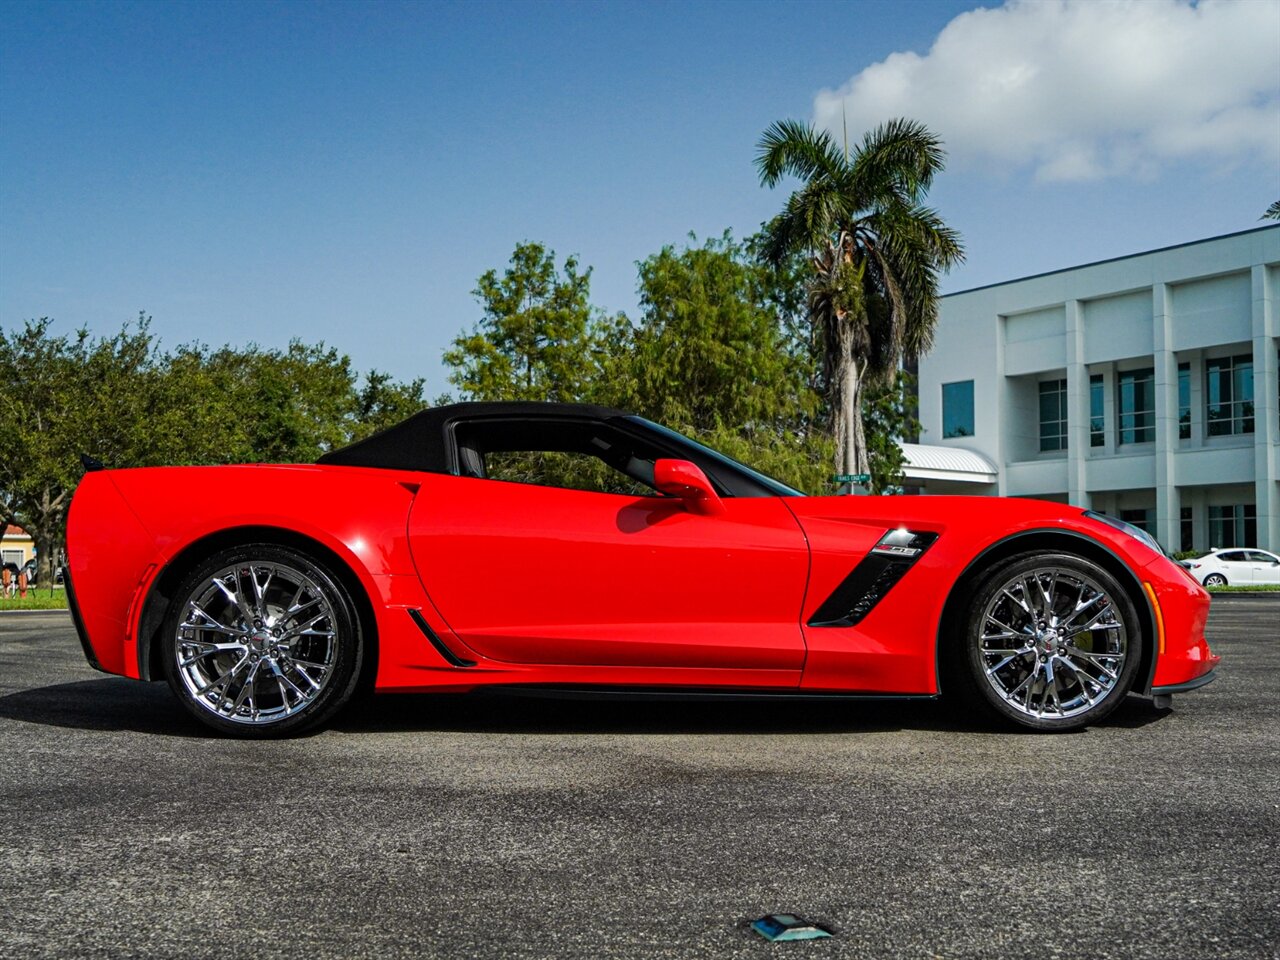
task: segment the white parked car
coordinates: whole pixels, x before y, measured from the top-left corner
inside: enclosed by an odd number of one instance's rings
[[[1202,557],[1183,562],[1197,580],[1206,586],[1261,584],[1280,584],[1280,555],[1257,549],[1228,548],[1215,550]]]

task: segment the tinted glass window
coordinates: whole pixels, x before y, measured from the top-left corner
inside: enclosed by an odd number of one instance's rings
[[[1039,426],[1040,448],[1041,452],[1067,450],[1067,383],[1065,379],[1057,379],[1039,383]]]
[[[942,384],[943,438],[972,436],[975,434],[974,411],[974,385],[972,380]]]
[[[1103,446],[1105,442],[1104,391],[1104,379],[1102,374],[1096,374],[1090,376],[1090,445],[1094,447]]]
[[[1117,380],[1117,396],[1118,444],[1154,442],[1154,372],[1151,367],[1142,370],[1128,371],[1119,374]]]
[[[1178,364],[1179,439],[1189,439],[1191,435],[1191,409],[1190,390],[1191,378],[1189,361]]]
[[[1254,433],[1253,370],[1251,355],[1206,360],[1206,417],[1207,429],[1210,436]]]

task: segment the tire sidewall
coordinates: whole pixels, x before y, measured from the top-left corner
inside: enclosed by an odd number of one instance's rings
[[[162,650],[165,677],[171,689],[187,711],[204,724],[222,733],[244,738],[264,739],[295,735],[328,719],[342,707],[351,696],[359,678],[363,649],[360,621],[349,593],[326,564],[301,551],[273,544],[249,544],[219,551],[203,561],[186,576],[176,592],[163,621]],[[284,563],[310,576],[325,593],[332,609],[336,636],[333,671],[325,687],[313,702],[289,717],[262,726],[234,722],[216,715],[197,701],[186,687],[177,665],[177,630],[190,599],[212,574],[229,566],[251,563]]]
[[[970,689],[992,713],[1025,729],[1047,732],[1063,732],[1077,729],[1103,720],[1125,700],[1133,685],[1143,656],[1145,640],[1138,611],[1130,595],[1109,571],[1090,560],[1070,554],[1047,553],[1016,556],[994,568],[979,580],[965,618],[959,667]],[[1126,658],[1117,682],[1094,706],[1080,714],[1066,718],[1032,717],[1012,707],[1002,699],[987,679],[978,641],[986,606],[1011,577],[1045,567],[1062,567],[1088,577],[1098,584],[1111,598],[1126,631]]]

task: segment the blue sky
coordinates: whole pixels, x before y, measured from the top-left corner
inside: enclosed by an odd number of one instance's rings
[[[503,265],[517,241],[535,239],[594,266],[593,301],[635,316],[635,261],[689,234],[751,233],[786,197],[760,188],[752,163],[758,135],[774,120],[790,117],[829,123],[843,111],[855,129],[903,111],[933,125],[956,149],[931,199],[966,238],[968,262],[944,281],[953,290],[1255,226],[1265,205],[1280,197],[1280,3],[1020,4],[973,13],[974,3],[919,0],[881,3],[413,3],[0,3],[0,323],[9,328],[38,315],[107,334],[144,309],[167,346],[193,340],[282,346],[292,337],[326,341],[349,353],[358,368],[427,376],[432,395],[446,388],[439,353],[480,315],[470,293],[483,270]]]

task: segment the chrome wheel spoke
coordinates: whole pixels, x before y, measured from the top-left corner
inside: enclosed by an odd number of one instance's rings
[[[245,644],[241,642],[233,643],[215,643],[198,640],[184,640],[180,642],[182,648],[197,647],[201,648],[198,652],[185,659],[181,659],[181,648],[179,653],[180,665],[184,667],[190,666],[200,659],[221,653],[233,651],[240,653],[244,653],[246,649]]]
[[[257,572],[254,567],[249,566],[249,575],[254,591],[257,616],[264,621],[268,619],[269,613],[266,603],[265,596],[275,572],[273,568],[265,568],[266,577],[263,582],[259,583]]]
[[[239,671],[248,661],[248,657],[241,657],[230,669],[217,675],[195,691],[198,696],[202,696],[216,689],[228,686]]]

